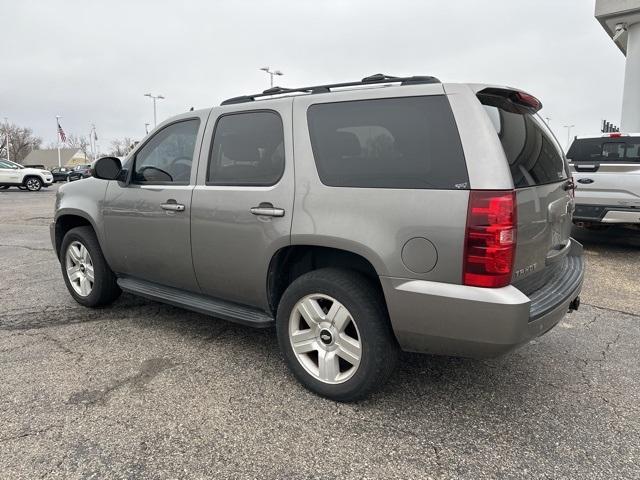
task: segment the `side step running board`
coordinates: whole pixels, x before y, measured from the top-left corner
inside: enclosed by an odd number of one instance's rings
[[[265,328],[274,325],[274,320],[272,316],[260,310],[190,292],[186,292],[182,290],[128,277],[122,277],[117,280],[118,285],[124,291],[153,300],[194,311],[244,325],[259,328]]]

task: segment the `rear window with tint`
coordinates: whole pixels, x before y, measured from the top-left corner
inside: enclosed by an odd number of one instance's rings
[[[531,114],[512,113],[493,106],[483,105],[491,119],[499,138],[508,161],[515,187],[520,188],[540,185],[557,182],[567,178],[567,173],[562,153],[545,126]]]
[[[339,187],[360,187],[422,189],[468,189],[468,176],[461,143],[448,100],[442,95],[432,96],[380,99],[317,104],[310,106],[307,115],[313,153],[320,178],[324,185]]]
[[[606,162],[640,162],[640,137],[603,137],[601,138],[579,139],[574,140],[567,154],[567,158],[575,162],[589,161]]]

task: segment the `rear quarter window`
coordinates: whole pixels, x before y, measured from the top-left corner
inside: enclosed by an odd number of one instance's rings
[[[307,113],[312,148],[319,177],[323,184],[336,187],[355,187],[417,189],[468,189],[468,176],[463,152],[458,132],[448,100],[444,95],[394,98],[317,104],[310,106]]]
[[[494,106],[483,105],[495,128],[501,143],[509,165],[515,188],[521,188],[547,184],[563,180],[568,177],[565,163],[561,151],[550,134],[538,119],[531,114],[512,113]]]

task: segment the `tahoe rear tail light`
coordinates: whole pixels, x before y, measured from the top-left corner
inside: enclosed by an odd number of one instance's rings
[[[468,286],[487,287],[503,287],[509,285],[511,281],[516,244],[517,223],[515,191],[475,191],[470,191],[465,240],[465,249],[463,271],[463,284]]]

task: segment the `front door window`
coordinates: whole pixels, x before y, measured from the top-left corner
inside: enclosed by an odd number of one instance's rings
[[[132,182],[138,184],[172,184],[185,185],[189,183],[194,152],[199,125],[199,120],[194,119],[171,124],[160,131],[136,154]]]

